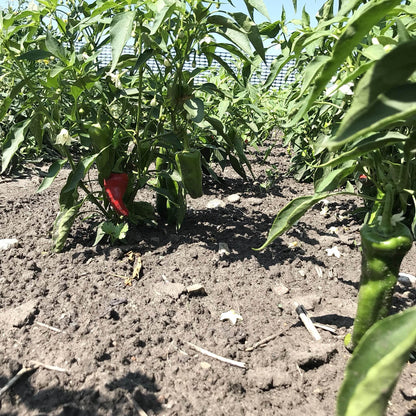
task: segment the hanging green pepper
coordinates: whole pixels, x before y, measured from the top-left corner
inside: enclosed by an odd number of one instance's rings
[[[160,216],[163,220],[167,220],[168,215],[167,204],[167,197],[157,192],[156,197],[156,211]],[[160,174],[167,167],[167,163],[165,161],[162,157],[157,157],[155,163],[156,171],[158,174],[158,188],[165,189],[167,188],[166,182],[166,178]]]
[[[176,164],[182,179],[182,182],[185,188],[189,195],[193,198],[197,198],[203,196],[202,180],[201,154],[199,150],[184,150],[184,151],[176,153],[175,158]]]
[[[355,347],[361,339],[364,334],[375,322],[386,317],[389,313],[401,263],[404,257],[412,246],[413,240],[412,235],[408,227],[401,223],[394,225],[387,235],[378,224],[365,224],[361,230],[362,260],[360,286],[358,298],[358,306],[353,329],[351,350]]]
[[[97,123],[91,126],[88,130],[89,135],[91,139],[93,147],[96,152],[100,152],[96,159],[96,163],[99,174],[103,179],[109,177],[112,171],[114,163],[114,151],[112,147],[112,142],[113,132],[110,126]]]
[[[186,200],[182,187],[169,176],[168,176],[166,171],[169,165],[167,161],[161,157],[158,157],[155,163],[158,174],[158,187],[166,192],[169,196],[169,198],[161,193],[157,193],[156,198],[156,210],[162,219],[170,225],[176,225],[177,229],[181,227],[186,211]],[[166,174],[163,174],[164,170]]]

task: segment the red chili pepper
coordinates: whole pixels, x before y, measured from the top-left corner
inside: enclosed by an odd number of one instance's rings
[[[113,173],[106,179],[104,179],[104,188],[107,196],[108,196],[110,203],[117,213],[124,216],[128,216],[129,214],[128,210],[124,203],[123,198],[127,188],[128,184],[128,175],[125,173]]]

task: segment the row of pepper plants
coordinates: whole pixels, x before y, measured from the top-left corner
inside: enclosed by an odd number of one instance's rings
[[[185,218],[187,197],[197,198],[202,195],[202,169],[215,178],[213,163],[224,167],[228,162],[244,178],[249,164],[244,151],[245,144],[266,132],[268,118],[265,110],[257,106],[261,90],[251,85],[250,80],[266,53],[258,26],[253,21],[254,10],[268,15],[262,1],[246,0],[247,13],[221,11],[221,1],[183,0],[134,0],[114,1],[42,0],[36,3],[22,3],[18,9],[1,12],[0,31],[2,103],[0,107],[0,118],[5,137],[2,148],[2,173],[7,172],[20,157],[26,160],[39,154],[49,155],[53,162],[38,191],[46,190],[64,167],[70,166],[70,172],[59,198],[60,212],[55,221],[52,236],[55,251],[62,251],[75,218],[93,204],[91,216],[105,219],[97,225],[97,243],[107,234],[114,240],[124,238],[129,224],[154,221],[155,215],[153,205],[140,200],[140,191],[146,186],[156,192],[156,210],[163,221],[179,228]],[[113,57],[106,67],[99,61],[99,53],[109,45]],[[217,52],[222,50],[229,52],[235,58],[235,65],[229,65]],[[207,67],[196,67],[196,56],[204,56],[208,63]],[[197,83],[194,79],[203,72],[207,82]],[[98,168],[98,179],[92,176],[92,166]],[[125,53],[125,45],[133,47],[133,53]]]
[[[346,347],[354,351],[338,398],[337,415],[383,415],[402,368],[416,345],[416,308],[411,308],[404,313],[386,318],[392,306],[392,299],[402,260],[412,247],[416,228],[415,168],[416,130],[416,1],[372,0],[366,2],[328,0],[317,15],[318,25],[311,29],[309,16],[304,9],[299,28],[291,33],[284,33],[275,40],[282,46],[280,55],[274,63],[274,70],[277,74],[290,60],[295,62],[293,69],[298,73],[296,82],[286,93],[287,112],[282,119],[286,142],[292,153],[293,168],[299,179],[313,181],[315,194],[295,198],[277,214],[266,241],[260,249],[264,249],[291,227],[312,207],[321,200],[337,195],[350,195],[364,199],[367,212],[361,231],[362,266],[357,310],[352,332],[345,340]]]

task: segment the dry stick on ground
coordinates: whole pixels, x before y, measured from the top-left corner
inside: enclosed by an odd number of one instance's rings
[[[206,355],[210,357],[229,364],[235,366],[242,368],[246,368],[246,364],[245,363],[229,359],[226,358],[213,353],[207,350],[197,346],[193,343],[187,342],[187,344],[200,353]]]
[[[255,343],[253,346],[246,348],[245,352],[250,352],[259,347],[263,346],[277,337],[280,334],[273,334]]]
[[[33,365],[29,367],[22,367],[15,376],[11,378],[5,386],[0,389],[0,397],[5,393],[23,376],[28,373],[35,371],[40,366],[36,365]]]
[[[20,378],[26,374],[36,370],[40,367],[41,367],[54,371],[63,372],[68,373],[68,370],[59,367],[53,366],[40,362],[34,360],[30,360],[29,362],[30,366],[28,367],[22,367],[22,369],[13,377],[8,382],[5,386],[0,389],[0,397],[12,387]]]
[[[300,305],[296,302],[294,302],[294,305],[296,309],[296,311],[306,328],[315,340],[319,340],[322,338],[321,337],[313,323],[307,315],[306,311],[302,305]]]
[[[60,372],[69,373],[69,371],[63,368],[46,364],[35,360],[31,360],[30,363],[31,364],[38,367],[42,367],[50,370]]]
[[[39,326],[46,328],[55,332],[61,333],[65,331],[63,331],[57,328],[43,323],[38,321],[35,321],[35,325],[36,324]]]

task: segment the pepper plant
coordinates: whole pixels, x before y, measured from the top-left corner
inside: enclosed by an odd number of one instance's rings
[[[412,246],[415,232],[415,166],[416,132],[415,127],[416,103],[415,99],[416,83],[416,36],[414,22],[416,10],[411,2],[373,0],[364,4],[352,1],[339,3],[338,14],[329,13],[315,28],[299,38],[303,48],[307,48],[310,42],[319,42],[331,35],[335,40],[326,54],[317,54],[304,72],[304,83],[300,91],[293,93],[291,121],[285,126],[290,129],[317,112],[326,96],[325,91],[334,76],[338,87],[352,82],[353,98],[344,116],[335,117],[330,127],[334,134],[324,134],[313,146],[315,154],[320,154],[314,166],[314,194],[294,199],[277,214],[266,241],[260,249],[265,248],[300,219],[304,213],[322,199],[335,195],[345,194],[363,198],[367,203],[368,213],[361,231],[362,266],[357,310],[352,333],[346,339],[346,345],[352,350],[360,347],[361,341],[373,325],[388,315],[401,262]],[[327,1],[322,9],[333,10],[335,2]],[[400,372],[401,366],[391,366],[389,374]],[[365,181],[365,187],[353,182],[360,177]],[[379,398],[384,394],[381,385],[377,392]],[[378,408],[376,415],[382,415],[385,408]],[[353,414],[345,412],[345,405],[338,415]],[[344,62],[351,64],[349,69],[345,67]],[[414,326],[414,313],[411,319]]]
[[[247,164],[241,138],[216,115],[214,107],[205,104],[206,96],[223,96],[223,92],[211,82],[195,82],[197,76],[217,62],[236,83],[240,83],[238,72],[220,57],[218,50],[227,50],[248,69],[257,58],[264,59],[265,51],[257,25],[253,21],[254,10],[268,15],[262,1],[246,0],[248,15],[241,12],[222,12],[219,1],[185,0],[125,0],[118,2],[53,1],[45,0],[31,10],[2,12],[0,23],[0,47],[4,57],[2,64],[3,81],[10,83],[8,98],[2,102],[0,118],[9,131],[2,145],[2,173],[6,170],[23,146],[34,137],[39,149],[50,148],[61,156],[51,166],[40,188],[44,190],[51,184],[63,167],[69,164],[71,171],[59,197],[60,211],[55,222],[53,236],[55,251],[62,250],[73,222],[88,201],[94,205],[94,213],[115,224],[154,221],[153,207],[140,201],[140,190],[146,186],[152,188],[157,195],[156,208],[162,220],[179,228],[185,215],[187,194],[195,198],[202,195],[202,164],[210,173],[209,161],[202,156],[204,148],[212,148],[205,138],[221,136],[227,144],[226,156],[240,174]],[[97,57],[105,46],[111,46],[112,61],[105,67]],[[186,65],[200,55],[205,56],[209,65],[203,68]],[[98,177],[92,176],[92,166],[98,167]],[[132,47],[132,53],[126,53],[125,45]]]

